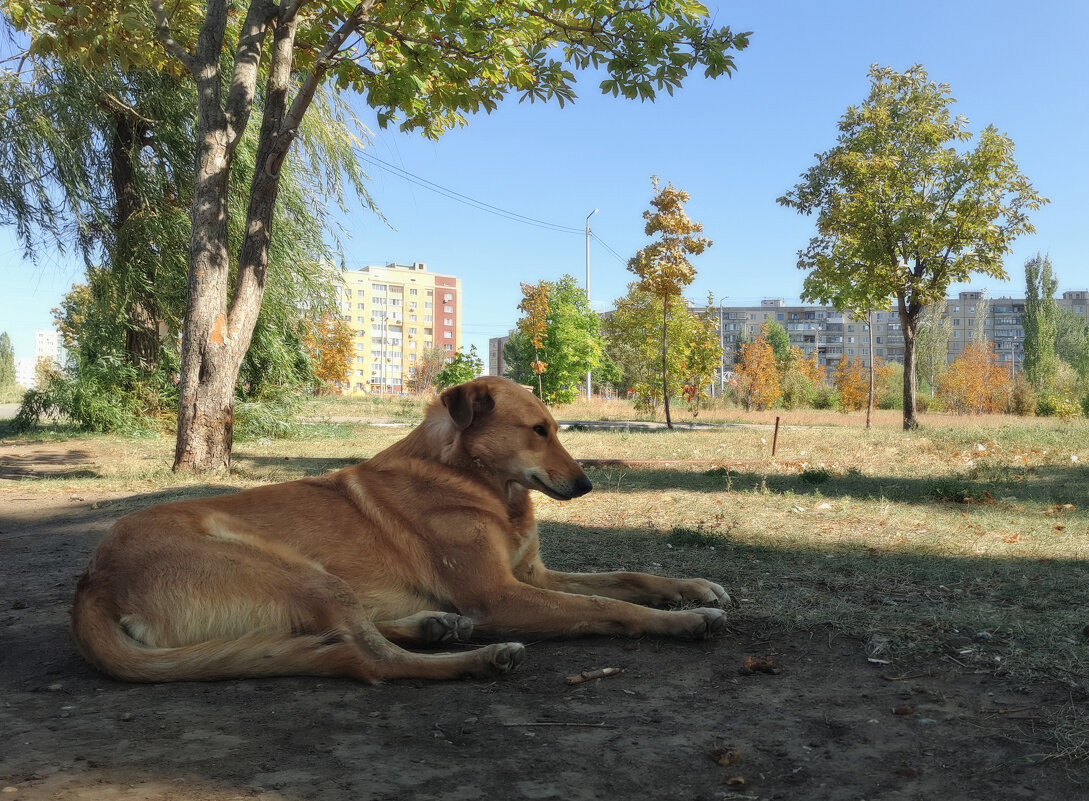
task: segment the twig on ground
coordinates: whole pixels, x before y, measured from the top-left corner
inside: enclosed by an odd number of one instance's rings
[[[565,680],[568,685],[574,685],[597,679],[609,677],[621,674],[624,669],[616,667],[607,667],[588,671],[584,671],[577,675],[567,676]]]

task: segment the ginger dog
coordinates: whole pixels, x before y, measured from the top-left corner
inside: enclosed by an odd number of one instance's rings
[[[74,638],[86,659],[117,679],[146,682],[288,675],[344,676],[370,682],[403,678],[441,679],[513,670],[525,656],[522,644],[510,641],[452,653],[414,653],[401,647],[467,640],[474,630],[491,636],[660,635],[702,640],[725,628],[725,612],[708,607],[671,611],[638,605],[689,602],[719,605],[729,599],[721,586],[702,579],[678,580],[628,572],[581,574],[550,571],[541,561],[530,490],[566,501],[591,491],[591,482],[557,439],[557,426],[547,408],[531,393],[506,379],[484,377],[447,390],[430,405],[423,422],[405,438],[364,463],[334,473],[211,498],[161,504],[121,518],[103,538],[79,582],[71,615]]]

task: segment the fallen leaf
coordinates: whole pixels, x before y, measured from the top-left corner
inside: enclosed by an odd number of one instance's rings
[[[709,752],[712,759],[722,766],[727,766],[739,762],[741,758],[739,749],[730,747],[715,747]]]
[[[1021,543],[1021,538],[1020,533],[1015,533],[1017,534],[1010,535],[1003,538],[1004,542],[1011,544]]]
[[[739,673],[743,675],[750,675],[756,673],[778,674],[780,672],[770,657],[746,657],[741,668],[739,669]]]
[[[909,705],[905,705],[893,709],[893,714],[898,715],[905,716],[914,714],[915,708]]]
[[[744,786],[746,783],[746,779],[742,776],[733,776],[726,779],[726,784],[730,786]]]

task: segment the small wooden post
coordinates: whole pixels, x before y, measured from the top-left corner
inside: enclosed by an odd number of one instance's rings
[[[778,415],[775,419],[775,425],[773,438],[772,455],[774,457],[776,452],[779,427],[780,422],[780,418]]]

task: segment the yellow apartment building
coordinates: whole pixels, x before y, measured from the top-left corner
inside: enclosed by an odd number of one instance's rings
[[[342,271],[342,306],[344,319],[351,325],[354,336],[354,354],[350,368],[349,394],[369,393],[400,394],[406,390],[424,350],[439,347],[451,357],[461,347],[461,283],[459,277],[430,273],[425,263],[416,262],[410,265],[389,264]]]

